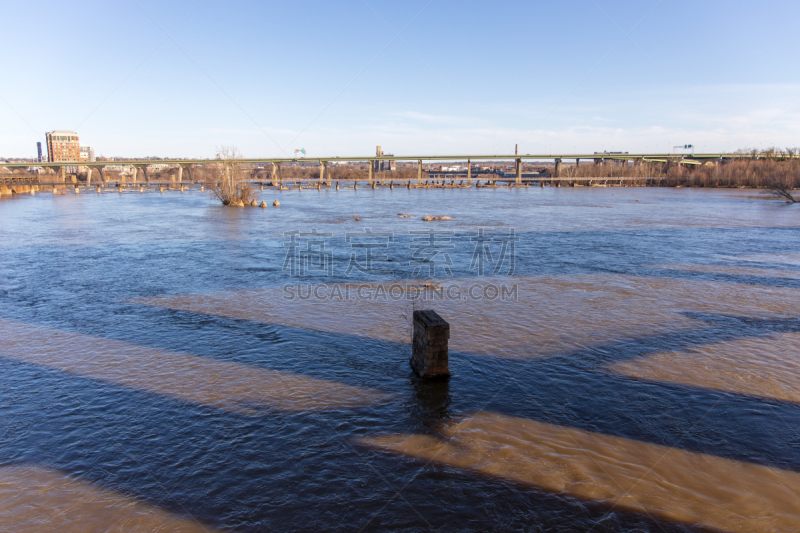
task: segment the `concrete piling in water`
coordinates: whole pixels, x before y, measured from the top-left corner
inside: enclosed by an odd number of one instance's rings
[[[410,361],[411,367],[420,378],[450,377],[448,355],[448,342],[450,335],[449,324],[433,310],[418,310],[413,312],[413,330],[412,353]]]

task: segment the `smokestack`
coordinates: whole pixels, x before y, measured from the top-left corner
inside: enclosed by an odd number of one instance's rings
[[[515,155],[518,155],[518,144],[515,144]]]

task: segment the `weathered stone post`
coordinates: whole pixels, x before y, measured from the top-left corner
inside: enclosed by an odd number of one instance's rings
[[[448,360],[448,340],[450,336],[449,324],[433,310],[418,310],[413,312],[413,333],[411,366],[419,377],[424,378],[446,377],[450,375]]]

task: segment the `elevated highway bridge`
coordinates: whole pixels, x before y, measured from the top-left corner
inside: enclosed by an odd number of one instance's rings
[[[524,162],[553,162],[554,166],[550,176],[543,176],[533,179],[562,179],[562,161],[574,161],[578,166],[582,161],[597,164],[609,162],[638,165],[648,162],[657,162],[669,164],[700,165],[709,161],[727,161],[739,159],[754,159],[767,158],[772,156],[735,153],[674,154],[654,153],[644,153],[636,154],[606,152],[579,154],[514,154],[430,155],[342,157],[276,158],[237,159],[236,164],[252,164],[269,165],[271,182],[283,183],[281,168],[284,164],[303,163],[317,163],[320,169],[319,183],[331,183],[331,178],[327,170],[328,164],[347,163],[368,163],[368,183],[374,183],[376,162],[385,161],[405,161],[417,163],[417,182],[422,183],[423,163],[443,162],[465,162],[467,167],[461,173],[469,182],[472,178],[472,164],[482,162],[511,162],[515,168],[513,179],[518,184],[522,183]],[[177,181],[182,183],[183,171],[187,171],[187,177],[192,181],[192,168],[199,165],[211,165],[223,163],[222,159],[191,159],[155,160],[129,159],[131,160],[97,161],[93,162],[77,161],[32,163],[28,162],[0,163],[0,173],[8,177],[13,169],[36,167],[52,169],[65,180],[67,167],[84,167],[88,173],[87,182],[91,184],[93,171],[97,171],[101,182],[105,182],[104,168],[110,166],[125,166],[133,169],[132,183],[138,183],[140,171],[145,183],[150,183],[148,167],[155,165],[178,168]],[[798,154],[784,157],[799,158]],[[526,172],[525,178],[531,179],[530,174]]]

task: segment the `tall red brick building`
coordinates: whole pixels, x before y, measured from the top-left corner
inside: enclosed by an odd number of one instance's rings
[[[63,162],[80,161],[80,148],[78,136],[77,132],[62,130],[55,130],[55,131],[45,133],[48,157],[48,162]]]

